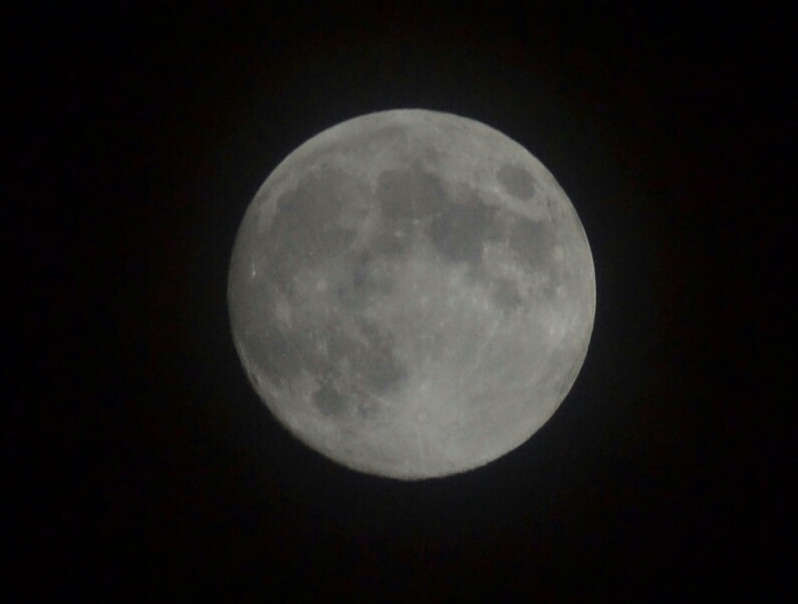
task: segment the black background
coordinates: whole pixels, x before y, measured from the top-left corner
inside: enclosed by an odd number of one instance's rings
[[[793,511],[788,497],[795,478],[795,410],[780,401],[789,376],[794,317],[782,292],[791,278],[794,119],[794,15],[766,7],[675,10],[664,3],[612,3],[611,7],[489,3],[311,3],[229,9],[200,3],[165,3],[148,10],[139,3],[116,2],[111,9],[27,5],[8,15],[3,40],[14,66],[7,77],[3,216],[10,274],[5,317],[12,358],[4,451],[6,494],[7,602],[92,593],[106,600],[147,600],[155,594],[274,601],[560,601],[605,596],[646,601],[776,595],[795,565]],[[363,113],[402,106],[444,110],[484,122],[523,144],[552,171],[579,211],[594,253],[599,304],[589,354],[575,386],[553,419],[526,444],[484,468],[447,479],[413,483],[384,480],[344,470],[306,448],[281,429],[250,388],[231,342],[225,296],[229,255],[243,211],[269,172],[295,147],[325,128]]]

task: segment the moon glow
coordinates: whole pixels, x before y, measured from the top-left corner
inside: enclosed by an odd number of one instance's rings
[[[493,461],[523,443],[550,418],[570,390],[584,361],[593,327],[596,300],[594,266],[587,238],[573,205],[547,169],[521,145],[484,124],[451,114],[421,110],[394,110],[369,114],[345,121],[308,140],[277,166],[256,194],[244,215],[233,249],[228,280],[228,300],[234,344],[254,389],[282,425],[312,449],[347,467],[365,473],[403,479],[438,477],[466,471]]]

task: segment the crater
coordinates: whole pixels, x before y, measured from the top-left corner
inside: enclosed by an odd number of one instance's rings
[[[511,164],[506,164],[501,167],[497,173],[497,178],[504,191],[513,196],[519,199],[525,200],[534,196],[536,185],[536,180],[527,170]]]

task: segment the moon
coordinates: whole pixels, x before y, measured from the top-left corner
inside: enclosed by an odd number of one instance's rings
[[[305,444],[335,462],[359,472],[405,480],[448,476],[483,466],[521,445],[549,420],[569,392],[584,361],[592,332],[596,303],[595,272],[588,240],[575,208],[550,172],[520,144],[485,124],[452,114],[418,109],[403,109],[371,113],[341,123],[304,142],[274,169],[247,208],[234,243],[228,278],[228,301],[234,345],[255,391],[282,425]]]

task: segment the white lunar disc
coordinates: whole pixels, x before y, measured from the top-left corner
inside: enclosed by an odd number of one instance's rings
[[[585,358],[593,326],[596,299],[594,267],[586,235],[572,203],[545,167],[518,143],[484,124],[450,114],[423,110],[393,110],[364,115],[324,131],[297,148],[271,173],[246,211],[235,242],[229,273],[228,298],[234,344],[256,391],[278,420],[304,443],[334,461],[361,472],[403,479],[438,477],[469,470],[495,460],[524,442],[550,418],[570,390]]]

